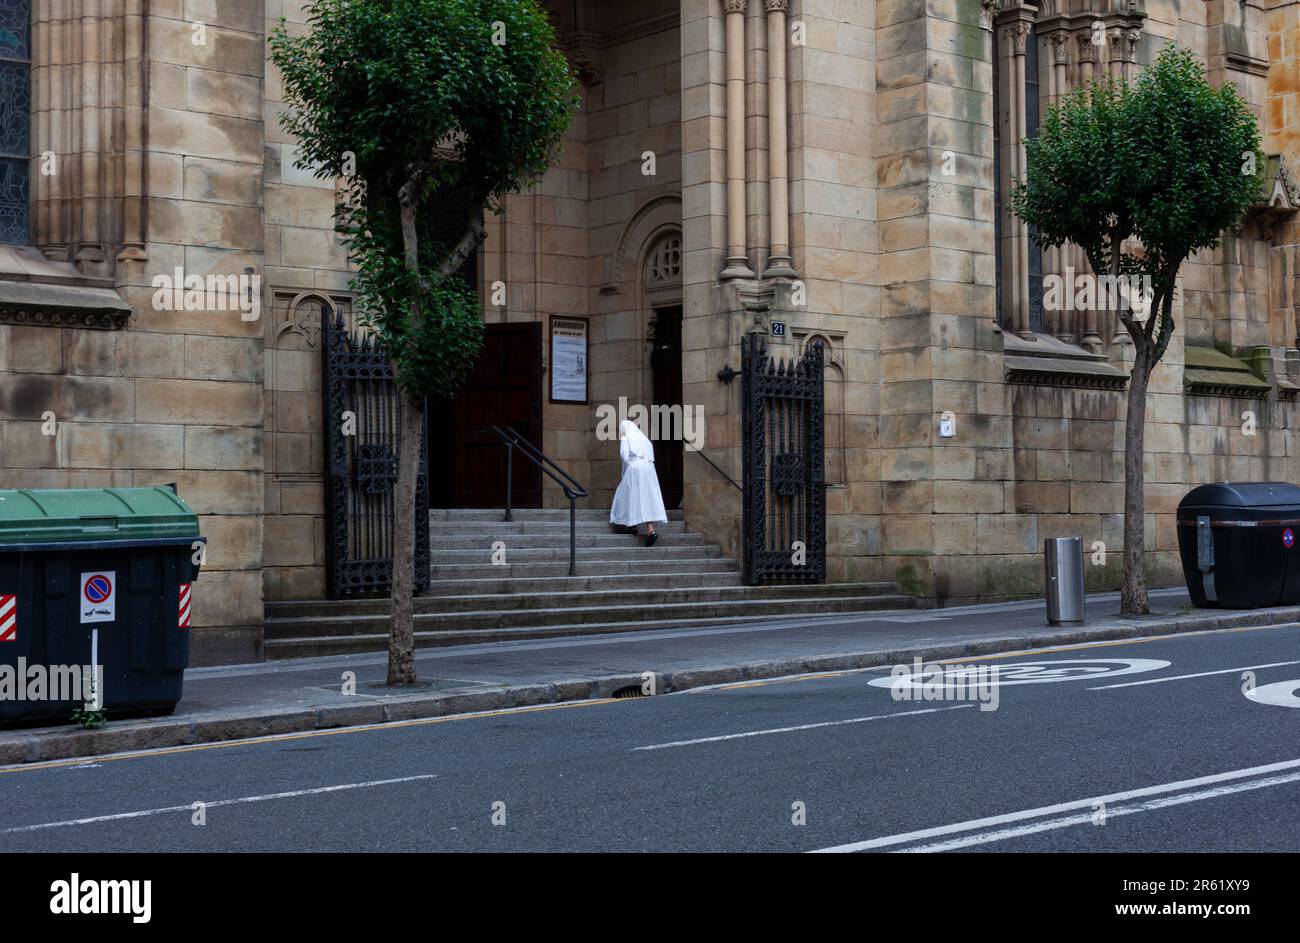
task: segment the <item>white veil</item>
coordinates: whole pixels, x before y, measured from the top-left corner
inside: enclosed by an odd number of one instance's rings
[[[620,436],[622,440],[620,447],[620,452],[624,462],[629,462],[635,459],[641,459],[654,463],[653,447],[650,441],[641,431],[636,424],[629,420],[623,420],[620,424]]]

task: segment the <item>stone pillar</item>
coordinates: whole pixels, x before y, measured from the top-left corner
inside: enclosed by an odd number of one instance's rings
[[[1069,92],[1067,71],[1069,58],[1069,37],[1064,28],[1057,28],[1046,37],[1049,53],[1049,102],[1055,106],[1060,106]],[[1067,343],[1074,343],[1075,329],[1071,319],[1073,312],[1066,307],[1052,312],[1044,311],[1046,321],[1045,330]],[[1049,247],[1044,250],[1044,275],[1053,274],[1063,278],[1065,266],[1071,258],[1073,246],[1066,244],[1059,247]]]
[[[768,28],[768,102],[770,245],[768,265],[763,277],[798,278],[798,273],[792,268],[790,251],[786,61],[786,16],[789,0],[765,0]]]
[[[1026,339],[1035,339],[1030,324],[1028,279],[1029,275],[1028,229],[1025,223],[1010,210],[1009,201],[1013,179],[1023,179],[1025,164],[1023,141],[1027,127],[1025,94],[1026,53],[1034,9],[1022,6],[1017,6],[1003,11],[1000,17],[1004,53],[1000,61],[1001,93],[1007,109],[1004,145],[1004,167],[1000,184],[1008,199],[1003,218],[1006,244],[1004,257],[1003,306],[1007,316],[1004,328]]]
[[[38,197],[43,203],[37,212],[36,244],[49,259],[67,262],[70,253],[64,243],[63,204],[66,174],[69,169],[68,151],[63,146],[66,131],[62,118],[65,93],[65,26],[60,2],[49,5],[38,5],[38,15],[45,21],[39,24],[40,39],[36,47],[40,57],[33,72],[35,99],[37,111],[36,138],[33,150],[38,159],[36,174]],[[47,151],[55,155],[57,174],[45,175],[40,166]]]
[[[146,64],[144,45],[144,0],[125,0],[125,54],[123,63],[122,86],[124,101],[123,115],[125,120],[123,183],[123,246],[118,255],[118,261],[143,261],[147,259],[144,226],[144,169],[143,134],[145,118]]]
[[[101,93],[99,43],[101,35],[100,0],[83,0],[81,25],[81,76],[80,97],[82,186],[81,190],[79,239],[74,261],[85,274],[101,274],[100,267],[105,257],[99,235],[100,175],[101,156],[100,151]]]
[[[1126,33],[1126,67],[1125,74],[1128,81],[1135,81],[1138,75],[1138,50],[1142,33],[1141,28],[1129,28]]]
[[[744,31],[746,0],[724,0],[726,27],[726,96],[727,234],[728,256],[721,278],[753,278],[754,274],[748,263],[746,242],[745,175],[745,120]]]
[[[1098,45],[1093,41],[1094,32],[1091,28],[1091,24],[1086,24],[1076,37],[1079,56],[1077,80],[1079,85],[1083,86],[1098,78]],[[1099,353],[1103,346],[1099,331],[1099,323],[1098,314],[1094,307],[1086,311],[1073,314],[1076,319],[1082,317],[1082,335],[1079,342],[1080,346],[1092,353]],[[1092,272],[1091,265],[1082,249],[1076,245],[1073,249],[1073,263],[1074,275],[1084,274],[1090,276]],[[1073,291],[1073,285],[1068,285],[1066,291]]]
[[[49,111],[50,11],[48,5],[37,3],[34,8],[31,40],[33,123],[32,168],[30,172],[34,188],[35,228],[39,240],[49,232],[51,178],[42,172],[42,145],[48,140],[50,117]]]

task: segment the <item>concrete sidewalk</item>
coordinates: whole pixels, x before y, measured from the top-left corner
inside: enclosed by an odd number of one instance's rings
[[[942,659],[1073,643],[1300,621],[1300,606],[1241,611],[1193,610],[1182,588],[1151,591],[1152,615],[1121,620],[1117,593],[1089,595],[1087,626],[1056,630],[1045,625],[1043,600],[932,610],[907,610],[690,628],[426,649],[416,652],[421,685],[395,692],[383,687],[386,665],[384,655],[336,656],[187,671],[184,697],[173,715],[161,718],[112,720],[100,730],[88,731],[70,725],[0,731],[0,764],[16,764],[356,725],[373,724],[610,696],[624,688],[638,688],[653,673],[655,693],[668,693],[706,685],[811,672],[889,665],[914,658]],[[343,693],[350,680],[355,693]]]

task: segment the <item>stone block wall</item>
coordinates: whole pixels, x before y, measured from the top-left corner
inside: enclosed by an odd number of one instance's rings
[[[267,60],[264,100],[265,138],[260,161],[263,177],[263,227],[266,250],[263,318],[260,326],[263,345],[265,459],[262,482],[264,509],[264,555],[262,575],[266,600],[320,598],[326,592],[325,449],[322,384],[323,320],[341,315],[349,329],[356,325],[348,285],[352,269],[340,238],[334,231],[335,181],[316,178],[310,168],[297,167],[298,149],[278,121],[284,109],[282,82],[275,65]],[[305,5],[299,0],[266,0],[263,26],[268,37],[284,15],[289,33],[299,36],[307,31]]]
[[[97,330],[51,326],[0,326],[0,477],[5,487],[63,488],[176,484],[179,495],[197,511],[208,546],[206,563],[193,595],[192,662],[253,661],[261,655],[264,439],[262,322],[242,320],[240,311],[189,307],[178,311],[155,303],[155,275],[238,275],[263,268],[262,200],[264,11],[260,2],[154,0],[146,29],[115,5],[103,5],[98,25],[117,53],[129,48],[147,60],[147,68],[126,76],[124,107],[150,130],[141,140],[148,213],[145,241],[121,247],[124,207],[134,207],[132,191],[98,205],[98,229],[109,251],[102,258],[78,251],[82,274],[110,277],[132,312],[122,329]],[[50,8],[42,24],[53,62],[66,61],[74,24]],[[106,179],[113,180],[117,139],[102,141]],[[95,162],[82,158],[87,195]],[[43,416],[53,413],[56,434],[44,435]],[[112,84],[101,86],[102,102],[109,103]]]

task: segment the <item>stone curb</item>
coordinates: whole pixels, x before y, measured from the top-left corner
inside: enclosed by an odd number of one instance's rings
[[[98,730],[19,730],[0,733],[0,765],[16,765],[303,732],[419,720],[479,712],[607,698],[626,688],[640,689],[647,678],[641,674],[620,674],[445,695],[411,695],[386,703],[326,707],[304,710],[263,711],[245,715],[208,714],[189,719],[130,721]],[[1092,627],[1055,631],[1033,636],[990,637],[943,644],[891,648],[685,669],[655,673],[656,693],[670,693],[715,685],[826,671],[850,670],[911,662],[914,658],[937,660],[1091,642],[1300,622],[1300,606],[1238,613],[1108,621]]]

